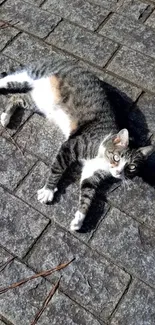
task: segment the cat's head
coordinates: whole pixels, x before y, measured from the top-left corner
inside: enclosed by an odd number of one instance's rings
[[[108,170],[112,176],[119,179],[124,178],[124,176],[130,177],[135,176],[138,172],[139,168],[141,165],[154,150],[154,147],[150,145],[150,146],[143,147],[136,149],[130,149],[129,146],[129,134],[127,129],[122,129],[118,134],[114,135],[110,135],[105,138],[101,145],[99,149],[99,156],[104,158],[106,161]]]

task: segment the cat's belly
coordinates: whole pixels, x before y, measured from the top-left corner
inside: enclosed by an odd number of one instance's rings
[[[39,111],[43,113],[48,119],[54,121],[60,128],[64,135],[68,138],[72,130],[71,131],[71,126],[72,124],[70,118],[64,110],[58,103],[59,98],[55,88],[51,86],[51,78],[41,78],[43,79],[35,80],[34,83],[34,88],[31,92],[31,95],[34,102]]]

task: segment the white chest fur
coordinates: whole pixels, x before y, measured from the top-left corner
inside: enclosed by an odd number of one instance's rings
[[[49,120],[53,120],[60,128],[64,135],[68,138],[69,135],[71,130],[70,129],[70,121],[69,117],[61,107],[55,103],[55,95],[54,90],[52,93],[52,89],[51,84],[49,78],[41,78],[43,79],[35,80],[34,83],[34,88],[31,92],[31,94],[32,98],[40,112],[42,112]]]
[[[88,160],[84,162],[84,166],[82,171],[81,182],[85,179],[87,179],[92,176],[93,176],[94,173],[99,170],[103,170],[108,173],[109,173],[109,168],[108,163],[104,158],[100,158],[96,157],[96,158],[89,160]]]

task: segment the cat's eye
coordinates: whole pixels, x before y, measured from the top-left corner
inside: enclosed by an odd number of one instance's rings
[[[120,161],[120,157],[116,154],[113,155],[113,159],[115,162],[119,162]]]
[[[127,167],[131,170],[129,171],[134,171],[136,169],[136,165],[135,164],[131,164]]]

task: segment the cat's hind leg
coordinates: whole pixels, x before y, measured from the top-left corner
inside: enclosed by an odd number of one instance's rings
[[[0,94],[4,94],[15,93],[25,93],[31,91],[33,88],[33,81],[31,77],[29,76],[27,72],[23,70],[17,73],[14,73],[6,76],[2,78],[0,78]]]
[[[3,127],[5,127],[9,124],[10,120],[16,109],[20,107],[21,108],[25,109],[27,107],[27,103],[25,99],[24,100],[24,96],[20,95],[13,95],[8,99],[8,103],[7,106],[5,110],[1,115],[1,123]]]

